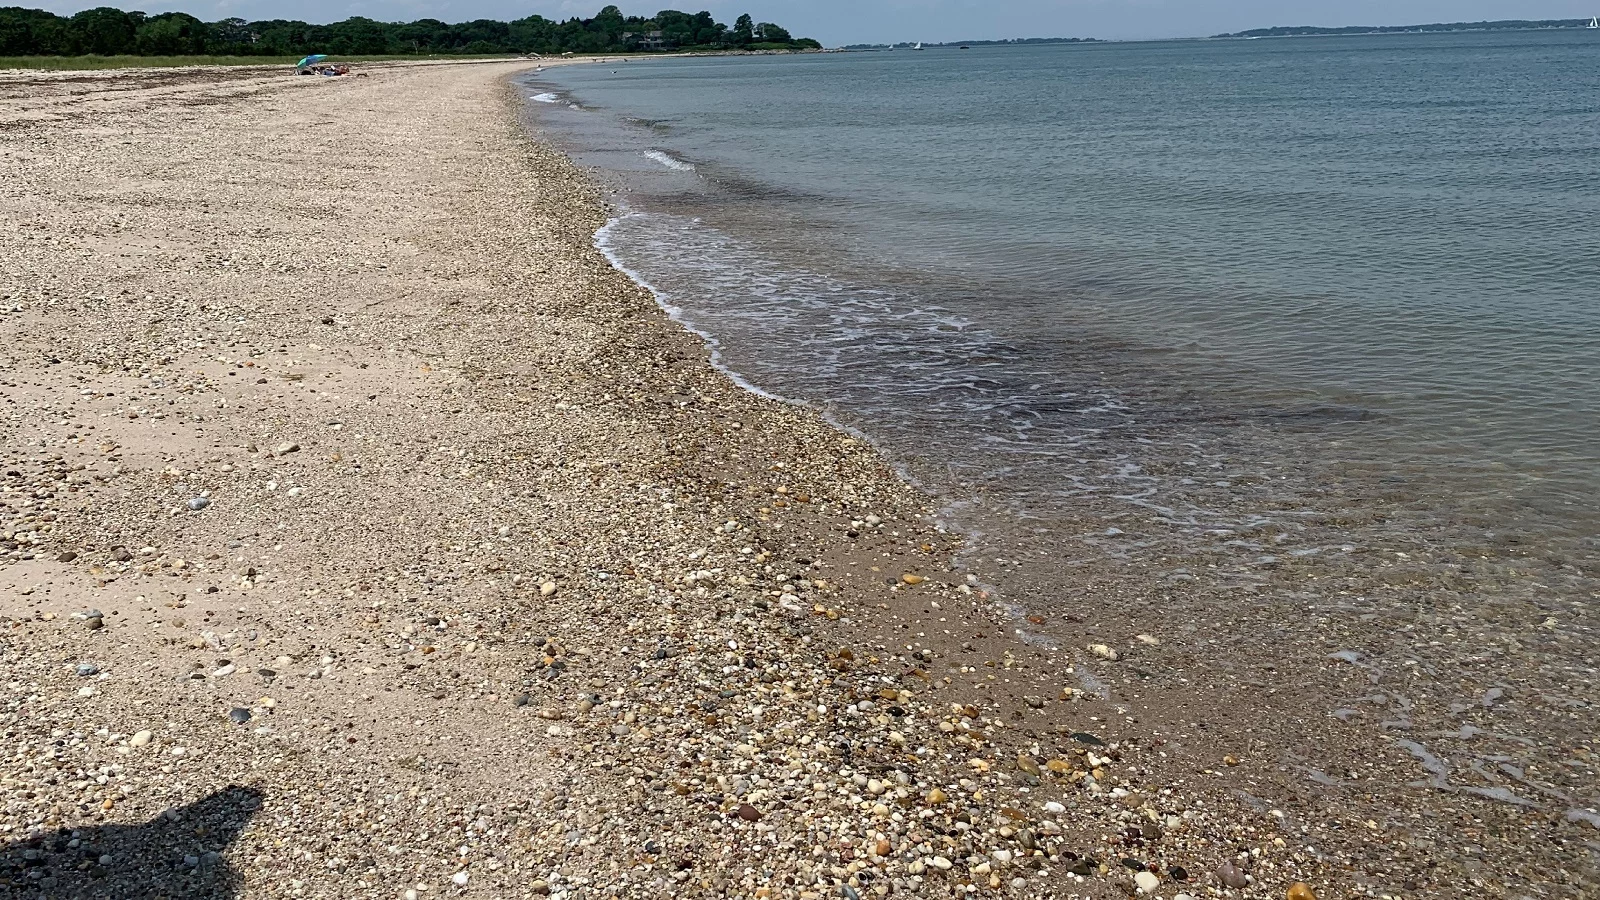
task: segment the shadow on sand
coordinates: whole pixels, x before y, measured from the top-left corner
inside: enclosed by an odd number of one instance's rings
[[[89,826],[55,831],[27,839],[0,845],[0,897],[57,898],[232,898],[238,894],[239,875],[221,856],[244,829],[261,806],[262,794],[256,789],[233,785],[189,805],[169,811],[144,824]]]

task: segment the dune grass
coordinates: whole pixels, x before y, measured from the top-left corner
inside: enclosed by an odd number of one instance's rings
[[[35,56],[0,56],[0,69],[65,70],[96,70],[141,67],[247,66],[291,65],[300,60],[299,56],[228,56],[192,55],[186,56],[87,55],[72,57]],[[507,54],[486,56],[418,56],[396,55],[362,56],[338,56],[330,58],[330,62],[366,62],[390,60],[402,60],[515,58]]]

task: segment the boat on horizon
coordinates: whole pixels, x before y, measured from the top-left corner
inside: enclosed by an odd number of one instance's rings
[[[1586,27],[1589,29],[1600,29],[1600,16],[1591,17],[1591,20]]]
[[[924,49],[922,42],[917,42],[912,48],[913,50],[917,50],[919,51]]]

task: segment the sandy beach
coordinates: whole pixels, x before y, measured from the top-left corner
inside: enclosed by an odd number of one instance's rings
[[[937,527],[934,507],[865,446],[809,410],[747,393],[710,365],[706,349],[592,247],[606,205],[582,171],[527,136],[510,77],[532,63],[366,66],[363,78],[297,78],[262,69],[0,75],[0,669],[5,695],[0,715],[0,891],[28,897],[476,897],[1263,896],[1426,896],[1585,896],[1571,847],[1541,837],[1517,809],[1461,802],[1460,819],[1430,821],[1376,788],[1343,814],[1300,815],[1273,790],[1282,761],[1245,734],[1208,735],[1169,755],[1167,725],[1085,691],[1075,660],[1114,661],[1139,646],[1031,646],[952,562],[959,539]]]

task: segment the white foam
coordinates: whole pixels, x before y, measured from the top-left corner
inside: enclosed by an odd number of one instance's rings
[[[687,162],[674,157],[663,151],[653,149],[643,152],[642,156],[657,162],[670,169],[678,171],[695,171],[695,166]]]
[[[530,99],[537,102],[554,104],[561,102],[560,96],[554,93],[547,92],[530,96]]]
[[[664,293],[649,282],[639,273],[625,265],[614,250],[610,239],[617,226],[627,219],[644,215],[640,213],[627,213],[611,218],[595,233],[594,244],[615,268],[651,293],[658,305],[675,322],[702,339],[711,351],[711,364],[745,390],[768,399],[801,405],[796,401],[769,392],[757,386],[723,363],[720,341],[706,331],[696,326],[686,318],[682,309],[670,302]]]

